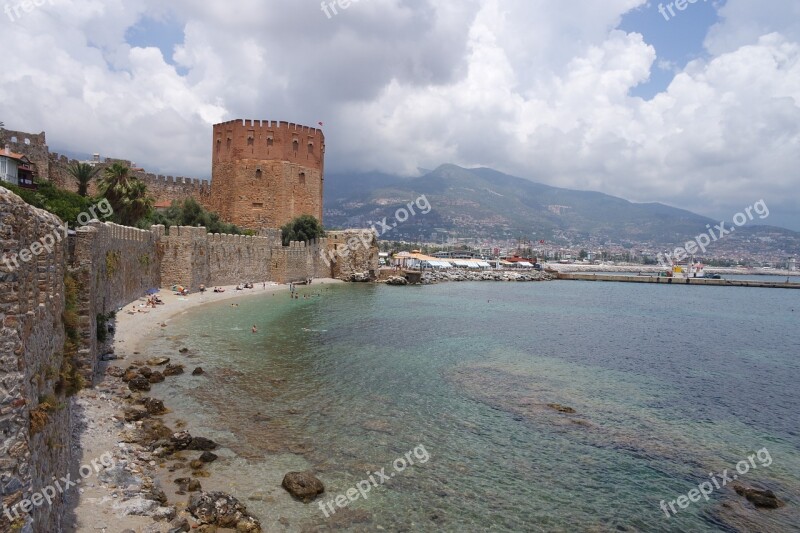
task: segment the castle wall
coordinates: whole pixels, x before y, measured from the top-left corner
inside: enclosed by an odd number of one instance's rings
[[[69,270],[78,284],[78,310],[81,331],[78,354],[78,368],[86,381],[91,384],[97,377],[99,372],[99,356],[104,352],[97,339],[97,314],[107,315],[139,297],[143,296],[148,289],[161,286],[161,261],[158,243],[158,233],[113,224],[94,221],[88,225],[80,228],[69,238],[72,250],[69,263]]]
[[[62,223],[55,216],[29,206],[8,190],[0,186],[0,249],[5,254],[18,254],[50,236],[53,244],[50,252],[41,253],[28,262],[0,261],[0,482],[0,497],[11,515],[0,512],[0,532],[22,525],[28,531],[60,531],[64,505],[59,496],[52,505],[36,506],[30,513],[20,512],[16,522],[12,507],[69,472],[72,437],[69,426],[71,406],[57,386],[65,370],[67,339],[64,316],[68,316],[77,333],[77,350],[68,359],[89,386],[96,379],[103,347],[97,341],[97,315],[109,313],[143,296],[149,288],[184,283],[195,293],[200,282],[209,286],[251,281],[298,281],[324,274],[320,253],[327,241],[282,247],[279,230],[265,230],[257,237],[206,234],[205,228],[172,227],[168,236],[163,226],[142,230],[95,221],[64,237]],[[75,280],[75,308],[65,313],[66,274]],[[42,427],[32,428],[33,420],[39,420]],[[46,410],[48,398],[57,398]]]
[[[324,254],[325,261],[331,264],[332,277],[346,281],[353,281],[358,277],[362,278],[366,276],[370,279],[375,279],[379,271],[379,251],[376,233],[372,230],[366,229],[364,230],[351,230],[328,232],[328,239]]]
[[[14,506],[51,483],[53,476],[64,476],[69,470],[71,448],[69,427],[70,409],[63,396],[55,394],[59,371],[62,367],[65,337],[62,315],[65,309],[64,286],[66,242],[55,238],[56,233],[62,231],[60,221],[53,215],[31,207],[6,189],[0,187],[0,249],[5,254],[18,253],[23,250],[39,250],[40,254],[16,266],[0,261],[0,430],[0,499],[4,508],[0,518],[0,531],[8,531],[13,526],[30,528],[35,522],[37,531],[59,531],[64,506],[62,496],[56,496],[52,505],[31,506],[30,512],[13,512]],[[49,243],[51,237],[54,242],[49,252],[35,246],[43,238]],[[40,403],[46,398],[53,398],[52,405]],[[39,420],[39,425],[32,425],[32,417]]]
[[[49,155],[49,150],[47,145],[45,132],[35,134],[19,131],[7,130],[0,127],[0,151],[8,144],[11,152],[20,153],[26,155],[31,162],[36,164],[40,178],[45,179],[49,179],[48,167]]]

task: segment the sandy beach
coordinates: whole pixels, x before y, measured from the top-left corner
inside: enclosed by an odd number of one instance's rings
[[[213,293],[213,287],[205,292],[180,296],[168,289],[162,289],[158,296],[165,303],[154,308],[144,306],[146,297],[130,303],[116,313],[113,360],[104,363],[106,374],[94,388],[83,390],[76,396],[72,430],[79,449],[74,450],[73,478],[79,478],[78,466],[92,464],[92,460],[113,454],[115,466],[94,476],[90,476],[68,494],[72,511],[66,516],[71,530],[82,532],[120,533],[124,531],[140,533],[169,532],[187,516],[183,510],[188,499],[188,494],[175,495],[176,487],[170,478],[177,477],[174,460],[158,456],[136,442],[129,436],[142,428],[142,420],[132,420],[129,414],[137,400],[149,394],[132,392],[120,376],[123,371],[133,365],[142,364],[149,358],[145,343],[152,334],[162,328],[169,328],[174,317],[208,303],[266,296],[289,291],[289,286],[266,282],[255,284],[253,289],[236,291],[234,286],[224,286],[225,292]],[[224,486],[214,486],[213,463],[203,474],[203,491],[224,490]],[[168,402],[164,401],[168,416],[163,419],[166,424],[173,424],[181,419],[181,413],[172,411]],[[343,283],[333,279],[314,279],[312,286]],[[167,386],[170,380],[181,379],[181,375],[153,385],[154,389]],[[193,434],[191,428],[169,426],[172,431],[186,430]],[[158,502],[141,496],[156,493]],[[195,457],[187,452],[184,457],[187,463]],[[186,467],[186,477],[198,473]],[[154,369],[163,371],[165,367],[149,365]],[[188,526],[195,523],[189,517]],[[176,456],[183,459],[180,451]]]

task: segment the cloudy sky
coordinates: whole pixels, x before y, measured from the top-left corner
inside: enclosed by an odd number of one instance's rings
[[[800,3],[795,0],[697,0],[681,9],[644,0],[363,0],[324,10],[316,0],[231,0],[224,2],[133,0],[29,0],[0,0],[0,48],[4,52],[0,80],[0,119],[10,129],[47,133],[51,149],[124,157],[160,173],[207,178],[210,174],[211,124],[233,118],[262,118],[325,125],[328,173],[377,170],[408,175],[446,163],[493,168],[552,185],[602,191],[636,201],[660,201],[722,220],[763,198],[772,211],[765,222],[800,229]]]

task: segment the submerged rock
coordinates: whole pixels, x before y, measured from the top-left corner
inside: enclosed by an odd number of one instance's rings
[[[165,368],[163,372],[164,376],[172,376],[179,375],[184,373],[184,365],[178,364],[173,365],[169,363]]]
[[[204,371],[202,367],[197,367],[193,370],[192,375],[195,376],[204,374]]]
[[[160,383],[166,380],[164,376],[161,372],[157,371],[153,371],[149,377],[148,379],[151,384]]]
[[[570,407],[555,403],[548,403],[547,406],[548,407],[552,409],[563,413],[572,414],[576,413],[575,409],[574,409]]]
[[[170,358],[168,357],[153,357],[155,358],[148,359],[146,362],[147,365],[154,366],[160,366],[166,364],[170,362]]]
[[[294,497],[306,503],[313,501],[317,496],[325,491],[324,484],[310,472],[290,472],[286,474],[282,482],[282,487],[290,493]]]
[[[739,484],[737,484],[733,486],[737,494],[744,497],[756,507],[763,508],[777,509],[785,505],[775,494],[773,491],[744,486]]]

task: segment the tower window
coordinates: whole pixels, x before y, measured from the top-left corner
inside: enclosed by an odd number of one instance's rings
[[[268,147],[272,147],[274,142],[273,137],[271,134],[267,137],[267,145]]]
[[[262,177],[262,170],[259,168],[257,168],[256,171],[256,177],[257,179],[261,179]]]
[[[254,142],[254,138],[252,137],[248,137],[247,141],[247,145],[249,146],[253,146]]]
[[[304,172],[301,172],[299,175],[299,183],[303,185],[306,183],[306,176]]]
[[[229,137],[228,136],[226,145],[227,149],[231,149],[232,139]]]
[[[298,152],[299,148],[299,143],[297,139],[296,138],[293,142],[293,150],[295,153]]]
[[[216,148],[217,152],[219,152],[221,147],[221,139],[218,139],[216,144]]]
[[[308,152],[308,154],[313,154],[313,143],[311,142],[309,142],[307,146]]]

